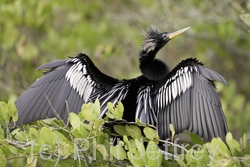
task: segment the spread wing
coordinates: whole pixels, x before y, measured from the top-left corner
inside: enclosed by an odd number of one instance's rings
[[[157,120],[157,116],[155,112],[155,101],[152,97],[151,94],[152,84],[148,85],[141,86],[139,90],[138,89],[137,101],[136,114],[135,118],[139,119],[141,122],[152,125],[156,126]]]
[[[169,124],[173,124],[176,134],[180,133],[186,129],[202,137],[206,140],[210,140],[214,137],[219,137],[224,139],[228,129],[220,101],[213,82],[214,80],[219,81],[227,85],[226,80],[219,74],[205,67],[195,59],[188,59],[181,62],[173,71],[168,74],[162,82],[155,86],[155,91],[157,122],[158,133],[161,139],[165,139],[171,136],[171,133],[169,129]]]
[[[87,55],[79,53],[77,56],[67,60],[60,60],[48,63],[38,68],[39,69],[48,69],[43,76],[33,83],[15,102],[18,109],[19,118],[16,124],[19,125],[42,119],[54,117],[58,117],[62,119],[66,122],[67,121],[69,112],[74,112],[78,113],[81,109],[82,104],[93,101],[97,98],[101,99],[100,103],[105,107],[107,99],[113,102],[120,101],[126,96],[119,91],[127,92],[129,88],[129,84],[118,80],[108,76],[99,71],[88,57]],[[114,89],[114,87],[119,87],[119,90]]]

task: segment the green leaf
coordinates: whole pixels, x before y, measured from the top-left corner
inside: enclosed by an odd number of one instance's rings
[[[213,156],[214,158],[214,160],[210,163],[213,163],[209,165],[213,166],[227,166],[229,164],[233,163],[233,159],[228,159],[228,157],[231,157],[230,150],[229,152],[228,148],[223,141],[219,138],[213,138],[211,142],[212,143],[206,143],[205,145],[209,152],[209,154]],[[224,158],[224,162],[223,160]]]
[[[143,126],[146,127],[148,125],[142,122],[137,118],[136,117],[136,122],[139,126]]]
[[[108,113],[107,111],[106,115],[107,113],[112,115],[114,117],[110,119],[112,119],[116,118],[116,115],[114,114],[115,110],[114,104],[110,102],[107,103]]]
[[[124,135],[129,136],[129,134],[126,129],[126,126],[124,125],[115,125],[114,127],[115,133],[116,131],[119,135],[123,136]]]
[[[117,117],[121,119],[123,115],[124,109],[123,104],[121,102],[117,102],[119,103],[116,105],[117,110],[115,114],[116,114]]]
[[[246,151],[246,154],[250,155],[250,146],[249,144],[246,148],[245,153]]]
[[[97,119],[96,116],[95,112],[99,112],[98,111],[94,111],[93,106],[93,104],[91,103],[86,103],[88,104],[83,104],[81,110],[82,115],[87,121],[92,122]],[[95,109],[97,110],[99,109],[96,109],[98,104],[96,104]]]
[[[115,145],[117,146],[113,146],[111,147],[112,151],[112,155],[118,160],[123,160],[127,158],[126,153],[126,152],[122,146],[120,145]]]
[[[143,140],[140,139],[140,140],[137,138],[135,138],[135,144],[137,149],[141,152],[142,152],[142,155],[144,155],[145,151],[145,146],[144,148]]]
[[[159,137],[156,130],[148,127],[145,127],[143,130],[144,133],[147,138],[151,140],[159,140]]]
[[[34,145],[30,146],[25,149],[25,153],[28,154],[33,155],[38,154],[42,151],[39,149],[43,149],[41,147],[41,145]]]
[[[79,117],[74,113],[70,113],[70,119],[69,117],[70,124],[71,124],[73,128],[73,132],[72,132],[75,137],[82,137],[86,138],[87,137],[89,133],[85,128],[82,123]]]
[[[204,143],[202,139],[197,135],[191,132],[190,133],[190,138],[193,144],[198,144],[202,146]]]
[[[129,141],[131,149],[134,148],[136,148],[135,139],[130,139]]]
[[[107,107],[109,111],[113,111],[114,110],[114,106],[113,103],[109,102],[107,103]]]
[[[50,167],[54,166],[59,167],[71,167],[76,166],[76,161],[72,158],[65,159],[57,161],[59,160],[57,159],[50,159],[49,161],[45,159],[39,158],[38,160],[38,164],[43,167]],[[86,167],[84,162],[82,161],[79,162],[81,167]]]
[[[1,115],[0,116],[0,120],[3,120],[8,123],[12,120],[15,122],[17,121],[18,117],[18,112],[16,107],[14,101],[10,99],[8,102],[8,104],[4,103],[5,102],[0,102],[0,111]]]
[[[118,103],[115,108],[114,106],[110,101],[107,105],[108,111],[106,114],[110,119],[120,119],[122,118],[124,109],[122,104],[123,103],[119,102]]]
[[[27,141],[27,137],[26,133],[25,133],[18,128],[16,129],[14,129],[11,133],[12,137],[13,135],[15,139],[19,141]]]
[[[135,145],[137,149],[140,153],[141,157],[142,155],[142,159],[146,165],[147,161],[147,157],[146,152],[142,138],[138,139],[140,138],[135,138]]]
[[[1,125],[0,130],[0,141],[2,141],[5,137],[5,133],[3,127]]]
[[[71,143],[69,139],[64,135],[58,131],[54,131],[56,132],[53,132],[55,140],[56,140],[58,144],[62,144],[62,145],[66,144],[70,144]]]
[[[217,153],[225,156],[229,156],[231,155],[228,149],[228,148],[223,141],[219,138],[213,138],[210,145],[211,147],[211,149],[215,149],[218,148],[218,152]]]
[[[38,132],[35,128],[31,127],[29,130],[29,140],[33,140],[37,137],[38,133]]]
[[[4,153],[3,152],[1,148],[0,151],[0,167],[5,167],[7,163],[7,158],[6,158]]]
[[[80,118],[74,113],[72,112],[69,114],[70,118],[69,120],[71,125],[74,129],[78,128],[81,123]]]
[[[245,150],[247,144],[246,139],[246,135],[245,132],[241,138],[240,137],[240,142],[241,150]]]
[[[169,126],[170,132],[171,130],[172,139],[171,140],[173,141],[175,133],[174,127],[171,123]]]
[[[128,158],[130,162],[131,162],[134,167],[140,167],[145,166],[145,163],[142,157],[143,157],[142,153],[138,150],[135,148],[131,148],[133,149],[130,149],[127,153]]]
[[[125,142],[125,147],[123,147],[127,150],[130,150],[132,148],[130,144],[130,141],[129,141],[127,136],[125,134],[123,137],[124,144]]]
[[[0,102],[0,111],[1,115],[0,113],[0,119],[3,121],[9,122],[9,116],[7,104],[3,102]]]
[[[140,128],[136,127],[138,126],[132,125],[126,125],[125,128],[128,133],[132,138],[135,138],[139,139],[143,137],[141,134],[141,132]]]
[[[106,147],[103,146],[105,145],[98,145],[98,147],[96,147],[96,148],[102,156],[97,158],[102,159],[105,157],[105,159],[108,159],[109,157],[109,153],[107,151]]]
[[[105,138],[102,144],[104,144],[106,148],[108,155],[112,154],[110,152],[111,147],[110,149],[111,145],[109,137],[105,136]]]
[[[194,161],[194,159],[192,157],[192,153],[193,149],[190,149],[190,151],[189,149],[185,155],[185,160],[186,160],[188,164]],[[177,162],[179,163],[178,159]],[[182,163],[181,161],[180,163]]]
[[[92,131],[95,135],[99,135],[103,133],[102,131],[103,123],[104,125],[104,120],[102,119],[99,120],[97,119],[94,121],[93,128],[91,129]]]
[[[73,152],[74,154],[74,147],[70,144],[64,144],[66,145],[62,145],[62,146],[58,148],[58,155],[61,157],[66,157],[72,154]]]
[[[11,99],[9,100],[7,105],[9,110],[10,116],[15,123],[18,119],[18,111],[13,100]]]
[[[109,111],[107,113],[106,111],[106,116],[111,119],[116,119],[116,116]]]
[[[39,134],[39,137],[43,144],[50,144],[54,146],[55,144],[55,140],[54,135],[51,129],[46,127],[42,127],[42,128]]]
[[[112,142],[109,137],[103,134],[98,136],[97,137],[96,143],[94,143],[97,147],[98,151],[102,154],[106,153],[104,154],[106,154],[106,158],[110,157],[108,156],[111,155],[110,151],[111,147],[111,143],[109,142]],[[100,148],[97,146],[100,145]]]
[[[190,164],[191,164],[190,162],[189,165],[186,164],[182,159],[178,158],[176,160],[178,163],[180,167],[184,167],[191,166],[192,167]],[[193,167],[194,167],[198,165],[195,164],[197,163],[193,164]]]
[[[9,150],[12,155],[14,154],[14,155],[18,154],[18,150],[19,151],[17,147],[16,146],[8,145],[7,145]]]
[[[157,167],[161,165],[162,161],[162,155],[158,148],[158,146],[154,141],[150,141],[147,146],[146,153],[148,161],[148,166],[151,167]]]
[[[0,101],[0,114],[1,112],[0,117],[0,121],[4,121],[4,116],[3,115],[5,111],[6,105],[4,102]]]
[[[99,118],[100,114],[100,101],[97,99],[96,99],[93,105],[93,109],[92,109],[94,114],[94,118],[97,119]]]
[[[226,136],[226,141],[230,150],[233,155],[243,156],[242,155],[240,147],[240,144],[235,140],[234,140],[231,132],[228,132]]]
[[[206,165],[210,163],[210,158],[208,157],[212,154],[208,154],[208,151],[206,147],[204,146],[206,145],[195,144],[195,146],[194,144],[190,150],[189,149],[185,156],[187,163],[188,164],[192,164],[196,166],[208,166]],[[214,153],[213,151],[212,153]],[[216,154],[216,151],[215,152]]]

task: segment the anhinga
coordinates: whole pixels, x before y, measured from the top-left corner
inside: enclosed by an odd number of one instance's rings
[[[214,136],[224,139],[228,130],[220,100],[215,90],[214,80],[227,84],[226,80],[219,74],[212,70],[204,67],[203,64],[192,58],[184,60],[170,72],[164,62],[155,58],[158,51],[171,39],[187,30],[189,27],[172,33],[162,32],[153,27],[144,33],[144,41],[139,56],[140,69],[143,75],[129,80],[120,80],[110,77],[98,70],[89,57],[85,54],[80,53],[74,57],[67,60],[60,60],[48,63],[39,67],[38,69],[47,69],[44,75],[32,84],[29,89],[18,98],[15,103],[19,111],[19,118],[16,125],[28,123],[37,120],[54,117],[59,117],[65,121],[68,119],[68,112],[71,111],[78,113],[83,103],[92,102],[98,97],[101,104],[101,113],[100,118],[104,116],[107,110],[107,102],[111,102],[115,104],[120,101],[124,104],[124,114],[123,118],[128,121],[133,121],[137,118],[143,122],[156,126],[161,139],[167,139],[170,135],[169,124],[172,124],[177,134],[185,130],[189,130],[207,140],[211,140]]]

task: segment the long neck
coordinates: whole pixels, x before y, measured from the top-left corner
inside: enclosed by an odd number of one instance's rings
[[[168,68],[164,62],[158,59],[155,59],[155,58],[157,51],[151,51],[147,52],[143,50],[141,50],[140,55],[139,61],[140,63],[140,69],[142,73],[147,79],[155,81],[158,81],[162,79],[169,73],[169,69]]]

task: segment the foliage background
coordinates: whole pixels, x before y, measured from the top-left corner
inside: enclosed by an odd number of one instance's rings
[[[138,54],[142,40],[141,31],[152,25],[163,31],[174,31],[188,26],[192,28],[168,44],[157,56],[163,60],[172,68],[183,59],[190,57],[196,57],[208,67],[223,75],[229,81],[229,87],[217,83],[217,89],[220,95],[230,131],[231,131],[237,140],[243,133],[247,132],[247,138],[250,142],[250,101],[249,85],[250,79],[250,38],[249,34],[250,26],[250,1],[246,0],[235,1],[231,0],[220,1],[212,0],[206,0],[202,1],[196,0],[172,1],[158,0],[154,1],[150,0],[106,1],[81,0],[63,1],[42,0],[38,1],[26,0],[1,0],[0,7],[0,101],[6,101],[10,98],[15,99],[31,85],[35,80],[41,76],[41,72],[34,69],[47,62],[72,56],[79,52],[83,52],[89,55],[99,69],[107,74],[117,78],[130,78],[140,75],[138,64]]]

